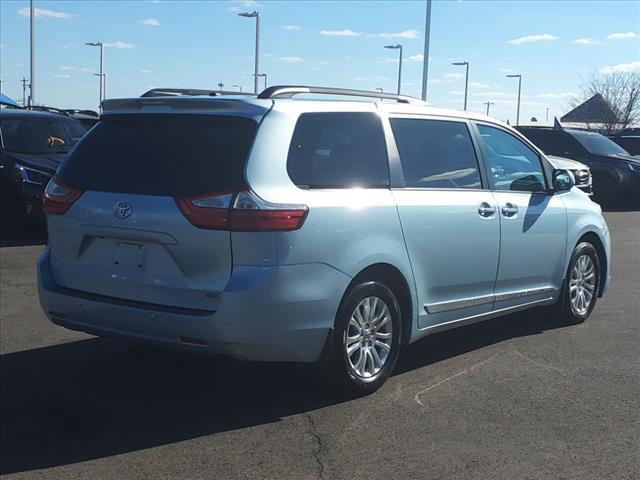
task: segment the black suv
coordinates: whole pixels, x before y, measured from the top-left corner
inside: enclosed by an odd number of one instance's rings
[[[640,155],[640,128],[630,128],[612,135],[610,135],[609,138],[619,145],[629,153],[632,155]]]
[[[585,164],[590,167],[593,178],[593,184],[594,196],[601,202],[605,201],[612,202],[627,200],[640,205],[640,157],[631,155],[625,150],[610,139],[598,133],[584,130],[550,127],[521,126],[516,128],[547,154],[569,158]]]
[[[87,131],[80,121],[65,114],[28,110],[20,108],[1,108],[0,113],[0,154],[1,216],[3,231],[17,227],[27,219],[42,216],[41,200],[45,187],[60,163],[67,155],[70,150]]]

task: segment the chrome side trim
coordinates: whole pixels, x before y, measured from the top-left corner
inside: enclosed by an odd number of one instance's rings
[[[554,303],[554,297],[548,297],[543,299],[537,300],[514,306],[496,310],[447,322],[426,327],[419,330],[421,338],[427,334],[429,334],[447,330],[502,316],[531,308],[535,306],[539,306]]]
[[[498,294],[499,295],[489,295],[436,303],[429,304],[425,304],[424,308],[427,313],[432,314],[453,310],[491,303],[531,296],[554,292],[556,289],[552,287],[542,287],[542,288],[523,290]]]
[[[458,309],[466,308],[474,306],[486,304],[494,302],[494,295],[485,295],[487,296],[476,297],[436,303],[427,304],[423,305],[426,312],[432,314]]]

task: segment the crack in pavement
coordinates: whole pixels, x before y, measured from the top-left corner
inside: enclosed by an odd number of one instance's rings
[[[303,415],[307,418],[310,427],[309,432],[313,439],[315,448],[314,456],[318,465],[318,476],[321,480],[325,478],[324,473],[324,465],[321,458],[321,452],[324,443],[317,431],[316,425],[310,413],[306,413]]]

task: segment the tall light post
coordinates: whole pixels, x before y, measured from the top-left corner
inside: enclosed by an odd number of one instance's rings
[[[464,104],[464,108],[465,112],[467,109],[468,89],[469,67],[469,62],[465,61],[461,62],[456,62],[452,63],[452,65],[461,66],[466,66],[465,85]]]
[[[505,76],[511,78],[518,78],[518,92],[517,109],[516,126],[520,125],[519,124],[520,105],[521,95],[521,83],[522,75],[520,74],[509,74]]]
[[[399,51],[399,62],[398,79],[397,94],[400,95],[401,91],[401,81],[402,69],[403,51],[403,47],[400,43],[395,45],[387,45],[383,48],[392,49],[398,49]]]
[[[256,26],[255,49],[255,54],[254,77],[254,93],[257,94],[258,92],[259,58],[259,53],[260,21],[259,12],[254,11],[249,13],[239,13],[238,15],[243,17],[252,18],[256,18]]]
[[[104,76],[103,73],[103,61],[104,57],[103,52],[104,46],[102,42],[86,42],[85,45],[87,46],[100,47],[100,55],[99,72],[98,76],[100,81],[99,94],[99,108],[102,109],[101,105],[103,98],[104,100],[103,87]]]
[[[244,92],[243,91],[243,89],[241,85],[238,85],[234,84],[233,86],[234,88],[238,88],[240,93]]]
[[[483,102],[484,106],[485,104],[487,108],[486,111],[486,115],[489,116],[489,112],[490,106],[495,104],[495,102],[491,102],[487,101],[488,102]]]
[[[35,46],[35,13],[34,0],[30,0],[30,87],[29,104],[30,106],[35,104]]]
[[[93,76],[97,76],[102,78],[102,100],[106,99],[106,73],[103,73],[102,76],[100,74],[96,73],[94,73]]]
[[[430,34],[431,12],[431,8],[432,0],[427,0],[426,5],[425,37],[423,57],[423,69],[422,90],[422,94],[421,99],[426,102],[427,92],[428,71],[429,51]]]
[[[267,87],[267,75],[266,73],[262,73],[257,75],[259,76],[257,77],[264,77],[264,89],[268,88]]]

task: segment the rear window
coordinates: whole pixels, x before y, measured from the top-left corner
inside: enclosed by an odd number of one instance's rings
[[[337,113],[310,113],[301,115],[295,129],[288,156],[287,169],[290,177],[295,184],[304,188],[388,187],[390,183],[389,178],[389,167],[384,135],[380,119],[375,113],[365,112],[339,112]]]
[[[244,170],[246,159],[256,131],[256,124],[253,120],[231,116],[171,115],[141,115],[105,116],[85,137],[62,166],[59,175],[73,186],[86,190],[154,195],[185,196],[245,188]]]

